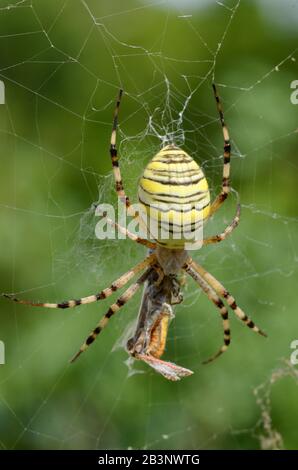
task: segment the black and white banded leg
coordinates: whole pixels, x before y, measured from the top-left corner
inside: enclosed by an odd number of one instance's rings
[[[70,362],[74,362],[79,356],[82,353],[92,344],[100,333],[107,325],[111,317],[127,303],[139,289],[144,283],[150,274],[153,268],[149,267],[137,280],[134,284],[133,284],[118,298],[116,302],[112,304],[106,313],[97,325],[92,331],[89,335],[84,343],[79,350],[73,357]]]
[[[214,83],[212,85],[219,115],[222,128],[224,141],[223,168],[222,189],[220,193],[213,202],[211,206],[210,213],[210,217],[214,214],[226,199],[229,193],[230,189],[230,167],[231,147],[229,134],[228,129],[225,123],[223,111],[220,99],[218,95],[216,87]]]
[[[208,285],[212,287],[217,294],[222,298],[225,299],[230,308],[234,311],[235,315],[247,326],[255,332],[261,335],[266,337],[267,335],[254,323],[250,317],[246,315],[242,309],[238,306],[234,298],[216,278],[202,267],[193,261],[191,261],[191,266],[204,280]]]
[[[227,226],[225,230],[219,234],[209,237],[203,240],[203,245],[206,245],[220,242],[226,239],[233,231],[238,225],[240,220],[241,205],[237,203],[237,208],[236,213],[231,223]]]
[[[204,364],[210,363],[222,354],[227,350],[230,344],[231,340],[230,328],[228,315],[228,311],[222,301],[216,293],[192,267],[191,262],[190,264],[186,263],[183,267],[187,273],[191,276],[217,308],[219,309],[223,324],[224,336],[224,343],[217,353],[216,353],[208,359],[202,362]]]
[[[108,287],[97,293],[89,296],[74,300],[70,300],[64,301],[60,303],[50,303],[36,302],[28,300],[20,299],[11,294],[3,294],[3,296],[17,303],[22,304],[28,305],[36,307],[40,307],[56,309],[61,309],[72,308],[81,305],[92,303],[108,297],[114,293],[114,292],[123,287],[139,272],[143,270],[156,262],[156,257],[153,253],[151,255],[121,276]]]

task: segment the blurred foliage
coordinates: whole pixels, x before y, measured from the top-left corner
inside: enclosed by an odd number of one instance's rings
[[[242,202],[242,221],[231,238],[220,245],[207,248],[193,255],[231,290],[240,304],[269,335],[268,341],[255,335],[231,318],[232,345],[225,355],[209,366],[201,366],[201,361],[216,350],[222,340],[221,322],[211,303],[189,281],[184,306],[177,306],[165,357],[195,371],[193,377],[171,384],[141,364],[133,365],[134,374],[129,375],[123,336],[136,317],[140,295],[129,303],[84,356],[71,366],[67,363],[112,300],[67,311],[45,311],[1,301],[0,338],[6,345],[6,364],[0,368],[0,446],[4,448],[234,448],[259,448],[265,440],[260,408],[253,391],[268,380],[282,358],[289,359],[291,341],[298,338],[296,286],[297,282],[297,107],[290,102],[290,83],[297,78],[297,32],[280,28],[254,1],[227,1],[196,9],[181,1],[180,11],[167,3],[155,6],[146,1],[121,1],[35,0],[22,2],[9,0],[0,4],[1,50],[0,78],[6,86],[6,104],[0,107],[1,186],[0,276],[2,292],[18,292],[22,297],[55,301],[84,295],[100,290],[144,256],[144,250],[128,241],[110,242],[95,240],[91,205],[96,201],[116,203],[108,152],[114,101],[120,85],[125,91],[120,117],[119,142],[123,175],[128,194],[135,199],[137,179],[145,165],[160,146],[162,141],[147,128],[150,115],[161,136],[176,121],[191,90],[195,90],[185,110],[182,123],[173,129],[178,140],[204,168],[214,196],[219,187],[222,169],[222,137],[211,89],[213,72],[223,101],[233,145],[232,180]],[[297,448],[297,386],[290,376],[272,386],[271,425],[282,437],[284,448]],[[206,229],[212,234],[223,228],[235,211],[234,195]],[[297,13],[297,2],[292,3],[293,13]]]

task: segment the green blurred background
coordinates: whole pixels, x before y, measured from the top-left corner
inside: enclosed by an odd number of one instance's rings
[[[118,137],[124,181],[129,195],[136,201],[137,178],[168,132],[204,167],[213,195],[219,190],[222,170],[222,136],[211,88],[212,77],[218,83],[233,144],[232,184],[242,200],[242,219],[239,227],[227,241],[194,253],[194,257],[224,283],[244,309],[269,336],[267,340],[252,333],[231,316],[232,342],[229,352],[207,367],[200,362],[217,350],[223,340],[219,314],[190,280],[187,286],[184,305],[178,306],[170,330],[165,358],[192,369],[196,374],[177,383],[170,383],[143,364],[128,364],[123,346],[138,312],[139,294],[113,320],[95,344],[73,366],[67,362],[108,307],[110,300],[68,311],[41,310],[1,301],[0,336],[6,347],[6,364],[0,367],[0,445],[1,449],[206,448],[298,448],[297,427],[297,366],[290,366],[291,342],[298,338],[297,296],[297,106],[290,102],[291,82],[298,79],[297,57],[298,1],[288,1],[146,1],[50,0],[0,1],[0,79],[5,83],[6,103],[0,106],[1,156],[0,214],[1,290],[36,300],[59,301],[99,291],[143,257],[145,250],[129,241],[100,241],[94,237],[95,218],[91,207],[94,202],[116,202],[108,153],[113,107],[119,86],[125,88]],[[235,213],[234,194],[206,229],[210,234],[222,229]]]

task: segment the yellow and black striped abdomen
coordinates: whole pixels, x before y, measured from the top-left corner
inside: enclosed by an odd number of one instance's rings
[[[142,216],[152,237],[160,244],[169,248],[183,248],[185,244],[197,240],[198,231],[202,229],[203,223],[208,217],[210,209],[210,195],[206,178],[200,166],[183,150],[173,145],[168,145],[155,155],[145,169],[139,183],[138,194],[142,210]]]

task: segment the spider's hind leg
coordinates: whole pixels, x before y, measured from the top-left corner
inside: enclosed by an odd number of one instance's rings
[[[135,218],[138,218],[138,214],[137,216],[132,209],[132,205],[130,200],[125,192],[120,169],[119,162],[119,157],[116,142],[118,123],[118,117],[123,90],[120,88],[115,108],[114,113],[112,130],[110,144],[110,153],[113,171],[115,183],[115,187],[118,197],[121,201],[126,207],[127,214]]]
[[[216,212],[226,199],[230,191],[230,167],[231,147],[229,134],[228,129],[225,122],[224,117],[222,106],[215,84],[213,83],[212,85],[216,102],[217,108],[219,115],[222,128],[223,135],[224,141],[224,152],[223,156],[224,162],[223,166],[222,189],[220,193],[213,202],[211,206],[210,212],[210,216]]]
[[[218,243],[226,239],[233,231],[238,225],[240,220],[241,205],[238,202],[236,213],[231,223],[227,226],[225,230],[219,234],[203,239],[203,245],[213,244],[214,243]]]

